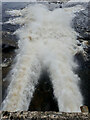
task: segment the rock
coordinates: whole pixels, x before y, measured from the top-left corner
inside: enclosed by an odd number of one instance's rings
[[[17,49],[18,48],[17,37],[10,32],[4,32],[6,31],[2,32],[2,52],[9,52],[10,50]]]
[[[2,31],[12,32],[12,33],[16,31],[19,27],[21,25],[14,25],[7,23],[9,24],[2,24]]]
[[[36,86],[32,99],[30,103],[29,110],[30,111],[57,111],[58,112],[59,111],[58,106],[57,100],[55,98],[53,93],[53,89],[52,82],[50,80],[49,73],[45,70],[43,70],[40,77],[38,81],[38,84]]]
[[[10,52],[15,49],[16,49],[16,46],[8,45],[10,44],[2,44],[2,52],[6,52],[4,53],[9,52]]]
[[[84,105],[85,106],[81,106],[81,108],[80,106],[81,112],[85,113],[89,113],[88,107]]]
[[[72,113],[58,112],[35,112],[37,111],[32,112],[28,111],[28,112],[23,111],[19,112],[11,112],[3,111],[1,117],[2,120],[90,120],[90,113],[86,114],[80,113]]]
[[[79,36],[77,36],[77,40],[81,43],[77,46],[82,46],[84,50],[84,54],[83,52],[80,52],[76,53],[75,58],[76,61],[74,62],[77,62],[79,66],[78,67],[76,71],[75,72],[80,78],[79,87],[80,85],[80,90],[84,99],[83,98],[83,103],[87,106],[88,106],[90,112],[90,93],[89,95],[90,88],[90,18],[89,20],[90,16],[90,2],[88,3],[82,3],[84,6],[85,8],[86,9],[81,11],[77,13],[76,12],[76,16],[73,20],[72,26],[77,33],[79,33]],[[81,108],[83,112],[84,111],[83,108]],[[68,6],[70,6],[69,4]]]
[[[0,65],[3,69],[2,70],[2,78],[5,78],[9,72],[11,68],[10,68],[12,64],[13,59],[15,58],[16,54],[15,50],[18,49],[18,41],[17,43],[18,39],[14,34],[13,36],[12,32],[3,31],[2,34],[2,63]]]
[[[76,16],[73,20],[73,28],[74,28],[76,32],[78,32],[81,37],[82,35],[82,38],[90,41],[90,19],[89,18],[90,16],[88,11],[90,11],[90,8],[88,7],[90,3],[88,3],[86,9],[81,11],[77,13],[76,12]]]
[[[2,45],[0,45],[0,49],[2,46],[2,64],[1,62],[0,67],[2,67],[2,79],[6,78],[6,76],[10,73],[8,72],[12,69],[11,66],[16,55],[16,54],[15,50],[18,49],[18,41],[17,43],[18,39],[14,34],[13,36],[12,32],[3,31],[2,34]],[[6,96],[7,88],[9,84],[9,82],[7,79],[6,81],[2,81],[2,101]]]
[[[11,82],[6,79],[4,80],[3,78],[2,83],[2,102],[4,100],[7,95],[8,91],[7,93],[7,89],[10,83]]]
[[[10,57],[9,59],[5,59],[3,63],[1,65],[0,63],[0,67],[5,68],[3,67],[7,67],[12,63],[12,59]]]

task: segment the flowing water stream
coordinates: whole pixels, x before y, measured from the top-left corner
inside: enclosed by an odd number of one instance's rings
[[[78,46],[77,35],[78,35],[74,30],[72,27],[72,20],[75,16],[75,13],[79,11],[84,9],[81,5],[73,6],[75,7],[65,8],[58,8],[51,11],[50,11],[48,7],[42,4],[31,4],[24,7],[26,8],[15,10],[7,11],[7,15],[8,14],[16,18],[10,19],[8,19],[10,20],[4,23],[7,24],[9,23],[15,25],[19,24],[20,28],[16,30],[13,34],[15,34],[19,39],[18,43],[19,49],[18,51],[17,49],[17,55],[15,59],[15,63],[13,66],[13,68],[10,73],[10,79],[9,77],[10,84],[8,88],[8,92],[6,97],[4,101],[3,100],[2,110],[14,111],[21,110],[28,110],[30,102],[31,102],[35,88],[35,87],[38,83],[40,76],[44,70],[48,72],[49,77],[53,87],[53,93],[58,103],[59,111],[70,112],[78,112],[80,111],[80,107],[83,103],[83,98],[80,91],[79,86],[80,79],[76,73],[74,71],[77,69],[78,65],[74,60],[74,56],[79,50],[83,51],[83,47]]]

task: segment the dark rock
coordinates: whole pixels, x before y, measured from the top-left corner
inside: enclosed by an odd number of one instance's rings
[[[18,49],[18,41],[17,43],[18,39],[18,38],[10,32],[3,31],[2,34],[2,62],[1,66],[3,67],[2,72],[2,76],[3,78],[6,77],[6,76],[10,69],[10,67],[12,64],[13,59],[14,59],[16,54],[15,50]]]
[[[15,48],[17,47],[6,44],[2,44],[2,52],[7,53],[7,52],[11,52],[12,50],[17,49]]]
[[[10,32],[4,32],[6,31],[2,32],[2,49],[5,50],[3,49],[8,49],[10,47],[12,49],[14,49],[18,48],[18,42],[17,44],[18,38]]]
[[[7,94],[7,90],[9,83],[9,81],[5,80],[3,80],[2,83],[2,102],[4,100]]]
[[[0,66],[3,68],[7,67],[12,63],[12,59],[5,59],[1,65]]]
[[[83,98],[83,103],[87,106],[88,106],[90,112],[90,93],[89,95],[90,87],[90,18],[89,20],[90,16],[90,2],[86,4],[84,3],[85,10],[79,11],[81,12],[76,13],[76,17],[73,20],[73,27],[78,34],[79,32],[79,37],[78,35],[77,40],[79,40],[80,44],[78,46],[83,43],[86,43],[86,47],[83,46],[85,53],[84,55],[82,52],[77,53],[75,56],[75,63],[76,61],[79,65],[78,69],[75,71],[78,75],[80,78],[81,79],[79,83],[80,89],[81,92],[84,99]]]
[[[42,73],[39,79],[39,82],[37,86],[36,87],[35,91],[33,95],[33,97],[30,104],[29,109],[29,111],[57,111],[58,112],[59,111],[57,102],[55,98],[53,93],[53,89],[52,84],[49,77],[49,73],[46,71],[42,71]]]
[[[73,28],[74,28],[76,32],[78,32],[80,36],[84,39],[90,40],[90,18],[89,20],[90,16],[90,13],[89,15],[90,8],[88,6],[90,3],[88,3],[86,9],[81,11],[77,13],[76,12],[76,16],[73,20]]]
[[[9,71],[13,68],[11,67],[14,59],[16,55],[16,54],[15,50],[18,49],[18,39],[14,34],[13,36],[12,32],[8,32],[4,31],[2,33],[2,63],[0,65],[2,68],[2,80],[3,78],[2,85],[2,101],[6,96],[7,92],[7,88],[9,84],[8,78],[7,76],[7,80],[4,80],[9,73]]]
[[[81,79],[79,84],[81,93],[82,93],[83,99],[83,103],[88,106],[90,112],[90,93],[89,95],[90,87],[90,59],[88,55],[88,54],[87,52],[88,60],[89,61],[85,61],[82,53],[77,53],[75,56],[75,58],[79,65],[78,69],[76,71],[76,75],[77,73],[80,78]]]
[[[11,114],[9,112],[5,111],[3,114],[3,116],[9,116]]]
[[[3,24],[2,27],[2,31],[14,32],[21,26],[19,25],[14,25],[7,23],[9,24]]]
[[[80,106],[81,112],[85,113],[89,113],[88,107],[84,105],[85,106],[81,106],[81,108]]]

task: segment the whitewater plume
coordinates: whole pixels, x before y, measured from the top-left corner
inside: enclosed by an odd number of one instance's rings
[[[35,87],[35,86],[38,82],[39,77],[43,69],[47,69],[50,75],[50,78],[53,85],[54,94],[58,102],[59,110],[59,111],[72,112],[76,112],[80,111],[79,107],[83,104],[82,101],[83,101],[82,96],[80,92],[78,84],[80,79],[73,71],[73,70],[77,68],[78,64],[74,62],[74,55],[79,51],[79,47],[77,45],[78,41],[76,40],[77,34],[72,28],[71,25],[72,20],[75,15],[74,13],[82,9],[83,9],[81,5],[77,6],[68,8],[59,8],[52,11],[48,10],[49,9],[45,6],[41,4],[37,4],[33,5],[29,5],[25,8],[21,10],[16,10],[8,11],[8,15],[9,14],[13,16],[18,16],[14,19],[11,19],[5,23],[16,24],[22,25],[19,29],[14,32],[19,38],[18,44],[19,46],[19,50],[17,51],[18,55],[16,57],[16,62],[11,72],[13,74],[10,78],[11,82],[8,88],[8,92],[7,96],[3,102],[2,109],[5,110],[11,111],[24,110],[28,110],[29,105],[32,98]]]

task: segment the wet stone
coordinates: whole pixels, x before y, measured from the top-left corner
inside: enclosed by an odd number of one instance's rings
[[[12,68],[12,66],[11,68],[14,58],[15,60],[16,52],[15,52],[18,48],[18,39],[14,34],[13,36],[12,32],[3,31],[2,34],[2,45],[0,45],[1,48],[2,46],[2,63],[0,65],[2,68],[2,80],[3,78],[2,83],[2,100],[5,99],[5,98],[7,94],[7,90],[9,83],[8,78],[6,79],[7,76]],[[5,79],[7,80],[4,80]]]
[[[18,48],[18,44],[17,41],[18,43],[18,38],[10,32],[3,31],[2,34],[2,50],[7,49],[9,49],[10,46],[11,49],[15,49]]]
[[[49,77],[49,73],[46,71],[42,71],[41,75],[38,81],[38,85],[36,85],[35,91],[33,95],[33,97],[30,103],[29,110],[30,111],[59,111],[57,101],[54,96],[53,91],[53,87],[51,81]]]
[[[79,44],[85,45],[83,46],[84,48],[85,54],[81,54],[83,53],[81,52],[76,53],[75,58],[75,62],[79,64],[77,65],[79,65],[77,70],[76,71],[76,75],[77,73],[80,78],[81,79],[79,83],[80,89],[81,92],[84,99],[83,101],[84,105],[88,106],[90,112],[90,97],[89,93],[90,89],[90,18],[89,20],[90,16],[90,12],[89,14],[90,8],[90,3],[87,4],[83,4],[85,5],[85,10],[79,11],[81,12],[76,13],[76,17],[73,20],[72,26],[77,33],[79,33],[79,36],[77,36],[77,40],[81,43]]]
[[[73,20],[73,28],[74,28],[76,32],[78,32],[81,37],[82,35],[83,40],[84,39],[90,40],[90,19],[89,18],[90,16],[88,11],[90,11],[90,8],[88,8],[88,3],[86,9],[81,11],[77,13],[76,12],[76,16]]]

